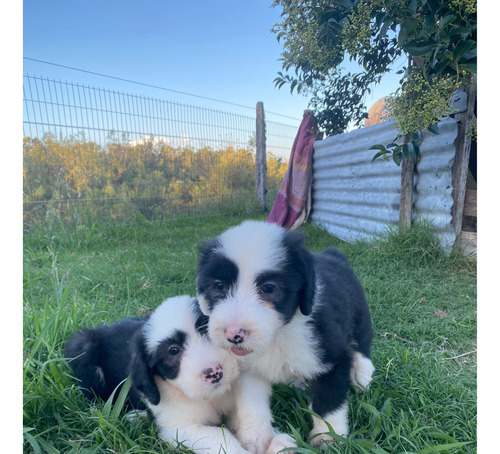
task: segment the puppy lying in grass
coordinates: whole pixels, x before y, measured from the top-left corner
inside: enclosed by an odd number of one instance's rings
[[[148,319],[127,318],[107,326],[83,330],[69,339],[64,352],[70,363],[76,377],[80,380],[83,391],[90,400],[97,396],[106,400],[110,398],[114,390],[130,375],[132,383],[126,406],[130,408],[143,409],[147,406],[153,415],[161,437],[174,445],[180,443],[198,453],[217,454],[224,452],[231,454],[249,454],[231,432],[220,427],[224,421],[232,431],[240,428],[231,427],[232,416],[235,412],[235,395],[240,387],[237,361],[231,353],[212,344],[206,334],[208,318],[200,311],[197,300],[188,296],[180,296],[165,300]],[[274,454],[285,447],[294,445],[293,439],[286,434],[276,434],[265,453]]]
[[[214,346],[204,334],[206,321],[198,307],[196,300],[186,295],[165,300],[148,319],[123,319],[111,325],[84,330],[76,334],[68,341],[64,353],[67,358],[73,358],[69,363],[88,398],[92,399],[94,395],[107,400],[115,388],[130,375],[132,382],[127,404],[128,408],[144,409],[146,405],[153,415],[161,437],[168,442],[181,442],[187,447],[203,453],[214,454],[225,451],[229,453],[244,454],[248,453],[230,432],[221,428],[222,415],[230,416],[234,410],[232,385],[238,375],[237,363],[231,354]]]

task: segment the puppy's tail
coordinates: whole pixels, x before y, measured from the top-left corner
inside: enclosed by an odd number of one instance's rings
[[[64,350],[64,356],[67,358],[76,378],[80,380],[82,389],[87,398],[93,400],[96,395],[106,400],[109,396],[107,390],[104,372],[101,363],[101,355],[102,347],[98,333],[94,330],[89,329],[85,329],[71,337],[67,343]]]

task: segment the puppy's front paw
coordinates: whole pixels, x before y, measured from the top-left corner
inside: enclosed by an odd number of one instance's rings
[[[132,410],[130,411],[124,415],[124,418],[130,423],[148,417],[148,414],[146,410]]]
[[[371,360],[360,353],[355,351],[353,358],[353,363],[350,374],[351,383],[356,389],[359,392],[363,390],[368,387],[372,379],[372,376],[375,369]]]
[[[311,435],[313,434],[311,432],[309,440],[310,445],[316,448],[316,449],[320,449],[326,444],[335,444],[334,440],[329,435],[324,433]]]
[[[273,432],[262,427],[261,430],[248,430],[248,427],[247,430],[241,430],[236,433],[236,437],[240,442],[244,449],[248,450],[253,454],[261,454],[266,453],[266,451],[271,442],[271,441],[274,436]]]
[[[329,443],[335,442],[330,434],[331,432],[330,427],[337,436],[347,437],[349,431],[348,426],[348,409],[347,402],[335,410],[326,415],[324,419],[321,419],[313,415],[313,422],[314,426],[309,435],[310,443],[315,446],[318,447],[326,442]]]
[[[266,454],[276,454],[286,448],[296,447],[296,443],[294,439],[290,435],[286,434],[276,434],[272,440],[270,444],[265,453]],[[295,451],[286,451],[286,453],[295,454]]]

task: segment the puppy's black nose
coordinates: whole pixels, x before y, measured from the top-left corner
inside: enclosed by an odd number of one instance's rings
[[[239,335],[235,335],[233,338],[229,338],[228,341],[234,344],[238,344],[242,343],[244,339],[243,337]]]

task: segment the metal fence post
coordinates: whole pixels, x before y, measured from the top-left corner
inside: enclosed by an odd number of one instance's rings
[[[267,211],[267,176],[266,153],[266,138],[264,110],[263,102],[258,102],[256,108],[256,188],[257,200],[263,211]]]

